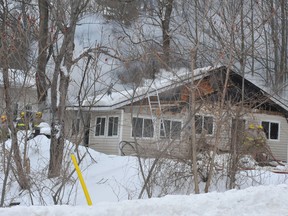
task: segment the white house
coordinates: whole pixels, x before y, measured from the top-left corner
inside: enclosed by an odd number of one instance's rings
[[[72,130],[68,131],[68,136],[75,140],[80,131],[84,131],[80,137],[79,142],[106,154],[132,154],[138,151],[145,156],[151,156],[167,154],[168,157],[176,156],[185,158],[189,155],[190,149],[191,119],[193,115],[196,123],[196,136],[198,140],[198,145],[202,148],[217,145],[217,149],[224,151],[231,151],[231,142],[236,142],[238,147],[242,141],[244,129],[251,123],[260,124],[264,127],[272,152],[277,159],[287,161],[288,155],[287,149],[288,145],[288,125],[287,121],[288,111],[288,106],[274,95],[269,94],[255,83],[244,78],[244,88],[242,92],[242,77],[238,74],[224,66],[208,67],[194,70],[195,114],[191,113],[191,71],[183,69],[173,72],[163,72],[158,74],[155,80],[145,80],[142,86],[137,88],[119,92],[114,92],[110,95],[102,94],[86,100],[81,107],[77,106],[67,106],[67,120],[72,124]]]

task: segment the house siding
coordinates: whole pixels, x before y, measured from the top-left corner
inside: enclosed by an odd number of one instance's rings
[[[65,138],[71,142],[77,145],[85,145],[84,137],[85,135],[84,127],[82,119],[78,115],[77,117],[78,111],[66,110],[65,113],[65,121],[66,125],[65,130]],[[73,129],[73,124],[78,118],[79,120],[79,131],[75,130],[74,132]],[[89,113],[87,112],[83,112],[83,116],[85,122],[86,121],[89,119]]]
[[[286,118],[282,116],[278,115],[258,114],[254,114],[255,119],[254,121],[259,124],[263,121],[274,122],[279,123],[280,130],[279,133],[279,139],[277,140],[267,140],[267,142],[269,145],[276,159],[277,158],[279,160],[287,161],[287,156],[288,136],[288,124]]]
[[[108,154],[122,154],[119,147],[120,141],[126,141],[135,146],[134,138],[132,137],[131,112],[133,113],[132,117],[147,118],[153,118],[148,107],[132,107],[127,106],[122,110],[115,110],[111,112],[99,112],[91,114],[91,129],[89,139],[89,147],[101,152]],[[161,118],[182,121],[182,126],[184,126],[188,118],[188,114],[186,110],[185,112],[173,113],[167,112],[158,117],[155,123],[154,134],[153,138],[137,138],[137,142],[139,145],[141,150],[151,155],[159,150],[163,150],[169,143],[169,148],[167,148],[167,152],[172,153],[180,157],[189,157],[190,143],[188,137],[191,132],[187,128],[182,131],[181,140],[177,140],[172,144],[169,142],[172,140],[159,139],[159,127]],[[274,114],[249,113],[243,116],[247,127],[250,122],[257,124],[261,124],[261,121],[278,122],[280,127],[279,140],[268,140],[268,143],[275,157],[280,160],[287,161],[288,128],[288,124],[285,117]],[[217,121],[216,113],[213,115],[207,111],[207,108],[199,111],[197,114],[205,116],[212,116],[214,121],[213,135],[205,135],[205,143],[211,147],[217,143],[217,148],[220,150],[228,151],[231,144],[231,128],[233,113],[225,112],[225,117],[222,116],[222,121]],[[97,116],[119,116],[119,124],[118,135],[117,137],[95,136],[95,120]],[[127,154],[131,154],[135,153],[131,149],[124,153]],[[220,139],[216,140],[217,131],[219,129]],[[201,135],[197,135],[196,138],[199,139]]]
[[[114,110],[110,112],[99,112],[91,113],[90,125],[89,142],[89,147],[103,153],[110,154],[118,155],[120,154],[119,147],[120,137],[123,135],[120,135],[121,119],[121,110]],[[107,117],[115,117],[119,117],[118,126],[118,135],[116,136],[111,137],[107,136],[108,125],[107,122],[108,122]],[[95,136],[96,120],[97,117],[105,117],[106,119],[105,132],[104,136]]]
[[[152,156],[158,153],[162,150],[166,148],[169,153],[173,152],[173,153],[178,155],[182,155],[187,153],[186,145],[182,144],[180,140],[176,140],[172,143],[170,139],[163,139],[159,138],[160,130],[160,123],[162,118],[168,120],[178,121],[182,123],[183,127],[183,117],[184,115],[180,113],[174,114],[169,113],[165,113],[160,116],[156,116],[156,111],[151,115],[150,109],[146,107],[134,107],[131,111],[131,107],[126,107],[125,110],[124,115],[122,140],[129,142],[135,147],[135,140],[132,136],[132,127],[131,122],[132,124],[131,112],[133,113],[132,117],[144,118],[148,119],[152,119],[154,123],[154,133],[153,137],[149,138],[137,138],[137,142],[139,146],[139,151],[141,151],[142,155]],[[128,150],[128,154],[133,152]],[[166,146],[169,145],[169,147]]]
[[[37,111],[38,103],[37,95],[37,91],[36,88],[25,88],[27,87],[17,88],[11,87],[10,90],[11,97],[11,101],[12,105],[16,104],[17,102],[18,106],[18,111],[23,111],[25,110],[25,106],[29,104],[30,105],[32,106],[32,110]],[[4,90],[1,86],[0,89],[0,100],[4,102],[5,96],[4,95]],[[5,113],[5,107],[3,102],[2,106],[0,106],[0,109],[1,113]]]

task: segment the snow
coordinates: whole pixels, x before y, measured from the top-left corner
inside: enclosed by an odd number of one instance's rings
[[[160,198],[154,198],[143,200],[136,200],[122,201],[117,203],[105,202],[97,203],[92,206],[70,206],[66,205],[60,206],[33,206],[29,207],[17,206],[9,208],[0,209],[0,215],[6,216],[23,215],[31,216],[35,215],[48,216],[52,215],[57,216],[90,216],[97,215],[106,216],[123,215],[127,216],[131,215],[144,216],[162,216],[182,215],[213,216],[224,216],[235,215],[239,216],[243,215],[256,216],[271,216],[288,215],[288,207],[287,205],[288,199],[287,195],[288,189],[287,185],[282,184],[277,186],[265,186],[251,187],[244,190],[232,190],[222,193],[213,193],[194,195],[171,195]]]
[[[178,193],[172,193],[159,198],[156,192],[154,198],[137,199],[142,184],[138,168],[137,158],[130,156],[124,156],[108,155],[97,152],[91,149],[79,146],[79,152],[80,157],[85,155],[84,159],[79,166],[83,173],[83,177],[92,201],[92,206],[88,206],[85,197],[78,179],[75,173],[61,195],[61,200],[63,205],[53,205],[52,195],[58,188],[52,185],[59,180],[46,178],[49,159],[49,149],[50,141],[45,135],[40,135],[28,141],[28,154],[31,165],[31,172],[30,176],[37,184],[32,186],[30,195],[26,190],[20,192],[16,182],[11,180],[9,190],[5,198],[6,206],[11,202],[20,202],[19,206],[0,208],[0,216],[22,215],[61,216],[99,215],[103,216],[126,215],[153,215],[157,216],[184,215],[214,216],[219,215],[255,215],[268,216],[288,215],[288,195],[287,174],[276,174],[262,168],[247,171],[243,171],[239,179],[241,181],[242,189],[235,189],[227,191],[220,186],[216,187],[209,193],[205,194],[202,187],[201,194],[194,194],[190,192],[185,195]],[[65,170],[73,171],[70,155],[73,154],[77,155],[73,144],[67,141],[65,144],[64,164]],[[275,167],[282,171],[287,169],[287,165],[284,167]],[[24,137],[18,134],[18,138],[24,142]],[[218,163],[227,159],[220,157]],[[6,143],[8,148],[11,142],[9,139]],[[1,180],[4,173],[0,172]],[[21,145],[21,153],[23,150],[23,145]],[[3,187],[0,182],[0,189]],[[33,205],[30,203],[33,198]]]

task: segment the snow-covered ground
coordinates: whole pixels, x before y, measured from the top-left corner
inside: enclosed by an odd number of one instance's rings
[[[288,215],[288,189],[287,180],[288,175],[284,174],[278,174],[265,170],[256,170],[246,171],[242,173],[241,178],[242,189],[223,192],[211,192],[207,194],[202,193],[198,195],[190,193],[186,195],[181,195],[176,192],[172,195],[167,195],[160,198],[142,199],[137,199],[141,188],[142,182],[136,157],[107,155],[79,146],[79,153],[80,157],[85,155],[84,160],[79,164],[92,201],[92,206],[88,206],[76,173],[74,173],[73,177],[58,196],[58,205],[54,205],[52,195],[55,194],[61,182],[60,179],[47,179],[47,174],[49,154],[49,139],[43,135],[39,135],[28,142],[28,153],[31,164],[31,180],[35,183],[32,187],[30,192],[26,191],[20,191],[16,182],[12,177],[9,182],[8,192],[5,197],[5,204],[8,205],[12,202],[20,202],[19,206],[0,208],[0,216],[28,215],[47,216],[53,215],[55,216],[110,215],[200,215],[207,215],[211,216],[216,215],[259,215],[263,216],[280,215]],[[76,155],[75,146],[67,141],[66,146],[64,168],[67,168],[67,175],[74,169],[70,157],[72,153]],[[226,190],[218,183],[218,188],[213,188],[218,191]],[[0,189],[2,189],[2,182],[0,182]],[[4,177],[1,171],[1,180]],[[10,141],[7,141],[7,147]],[[157,192],[153,195],[157,196]]]
[[[195,216],[255,216],[283,216],[288,215],[288,195],[288,186],[283,184],[275,186],[276,185],[252,187],[242,190],[232,190],[222,193],[213,192],[213,193],[194,195],[171,195],[160,198],[154,198],[142,200],[135,200],[116,202],[105,202],[97,203],[92,206],[70,206],[66,205],[62,206],[30,206],[32,207],[17,206],[9,208],[0,209],[0,216],[12,216],[16,215],[27,216],[94,216],[116,216],[139,216],[143,215],[148,216]]]

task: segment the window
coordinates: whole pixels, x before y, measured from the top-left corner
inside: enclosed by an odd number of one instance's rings
[[[204,131],[202,130],[205,129],[207,133],[207,134],[212,135],[213,133],[213,117],[209,116],[205,116],[195,115],[195,120],[196,134],[200,134]]]
[[[267,139],[274,140],[278,140],[279,138],[279,123],[274,122],[262,121],[262,123],[261,123],[264,129],[264,131],[266,135]]]
[[[108,120],[108,136],[117,136],[118,134],[118,117],[109,117]]]
[[[105,122],[106,118],[104,117],[97,117],[96,120],[96,125],[95,136],[104,136],[105,128]]]
[[[139,137],[153,137],[154,135],[154,129],[152,119],[138,118],[133,118],[132,123],[133,124],[132,129],[132,136]]]
[[[164,120],[164,125],[162,120],[161,122],[160,127],[160,137],[163,138],[176,139],[180,139],[181,131],[181,125],[182,123],[180,121]]]

